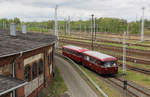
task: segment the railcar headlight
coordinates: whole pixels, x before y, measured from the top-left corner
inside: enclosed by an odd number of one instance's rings
[[[114,63],[113,66],[116,66],[116,63]]]

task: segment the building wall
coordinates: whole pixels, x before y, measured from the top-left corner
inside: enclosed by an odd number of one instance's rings
[[[14,62],[14,58],[16,60],[15,65],[15,69],[16,75],[15,73],[16,78],[21,80],[25,80],[25,70],[26,66],[29,66],[31,69],[30,73],[31,77],[29,81],[28,81],[29,83],[25,86],[17,89],[16,92],[16,97],[35,97],[38,93],[39,90],[43,87],[44,87],[48,86],[50,81],[52,77],[53,61],[53,55],[54,45],[51,45],[49,46],[32,51],[25,53],[21,56],[17,55],[16,56],[12,56],[4,58],[0,58],[0,74],[10,76],[12,76],[12,62]],[[33,66],[32,66],[35,62],[37,65],[37,69],[36,69],[38,73],[36,78],[33,78],[32,73]],[[39,75],[39,71],[38,64],[41,59],[43,60],[43,73]]]

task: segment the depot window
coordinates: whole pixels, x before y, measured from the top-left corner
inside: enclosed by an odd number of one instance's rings
[[[25,69],[24,76],[25,74],[25,79],[26,81],[30,81],[31,79],[31,74],[30,76],[31,68],[30,66],[26,66]]]
[[[39,62],[39,74],[40,76],[43,72],[43,62],[42,58]]]
[[[35,62],[32,66],[32,76],[34,80],[37,76],[37,64]]]

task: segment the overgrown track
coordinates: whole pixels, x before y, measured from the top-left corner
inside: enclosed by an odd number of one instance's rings
[[[137,67],[126,64],[127,68],[130,70],[131,70],[141,73],[148,75],[150,75],[150,70],[145,69],[141,68],[137,68]],[[123,64],[119,62],[117,62],[120,64]],[[122,65],[119,66],[122,67]]]
[[[128,82],[127,89],[127,93],[128,93],[133,96],[138,97],[150,97],[150,90],[146,89],[145,88],[135,84],[135,83]],[[114,78],[105,78],[105,80],[109,81],[109,82],[114,84],[123,89],[124,88],[123,85],[123,80],[117,77],[112,77]]]
[[[122,48],[109,46],[101,45],[94,45],[94,49],[95,48],[102,50],[109,51],[114,51],[115,53],[120,52],[118,53],[122,53]],[[84,47],[90,47],[90,44],[86,42],[80,42],[72,40],[60,39],[60,43],[61,42],[69,44],[72,44]],[[127,60],[127,61],[139,63],[139,64],[143,64],[150,65],[150,60],[142,59],[133,57],[129,57],[128,55]],[[132,54],[134,53],[134,55],[138,55],[142,56],[140,55],[148,56],[149,57],[150,56],[150,52],[147,51],[146,53],[146,51],[144,52],[137,50],[131,50],[127,49],[127,53]],[[122,56],[118,54],[109,54],[112,55],[118,58],[118,59],[122,60]]]
[[[132,97],[150,97],[150,90],[136,84],[132,82],[128,82],[127,88],[126,92],[127,90],[127,96]],[[111,85],[113,84],[113,86],[117,87],[119,91],[120,90],[123,91],[123,87],[124,89],[123,84],[123,80],[116,76],[108,77],[103,77],[98,75],[100,74],[97,74],[98,77],[106,82]],[[61,50],[61,48],[58,49]]]
[[[136,66],[131,66],[127,64],[127,68],[131,70],[132,70],[145,74],[150,75],[150,70],[143,69],[135,67]]]
[[[118,47],[109,45],[100,44],[94,43],[94,47],[98,48],[112,51],[116,51],[122,53],[122,49],[123,51],[122,47]],[[140,56],[141,55],[148,56],[149,58],[150,54],[150,51],[144,50],[135,49],[131,48],[127,48],[127,54],[132,54],[133,53]],[[71,43],[69,42],[71,42],[75,44],[81,42],[79,43],[83,45],[84,43],[86,47],[87,45],[86,44],[89,44],[89,43],[90,42],[79,41],[78,39],[78,41],[66,39],[60,39],[60,41],[65,42]],[[91,45],[88,45],[89,46]]]
[[[121,44],[123,43],[119,41],[114,41],[106,40],[98,38],[95,40],[98,42],[110,43]],[[132,46],[139,46],[146,47],[150,47],[150,45],[136,44],[130,43],[126,43],[127,45]],[[85,38],[81,37],[83,38],[71,37],[72,38],[73,39],[82,40],[86,40],[90,41],[92,39],[88,37]],[[59,36],[62,38],[69,38],[71,38],[70,37],[65,36]]]
[[[105,33],[106,34],[102,33],[97,33],[97,35],[102,35],[99,37],[109,39],[115,39],[115,38],[119,39],[123,39],[123,35],[121,33],[120,35],[116,34],[111,34],[115,36],[109,36],[111,35],[107,36],[109,35]],[[140,37],[137,36],[139,35],[131,35],[133,36],[128,36],[127,39],[133,41],[133,40],[136,41],[140,41]],[[71,34],[77,36],[81,36],[85,37],[85,35],[90,36],[92,35],[88,33],[81,33],[83,34],[79,33],[73,33]],[[138,37],[138,38],[137,39],[137,37]]]

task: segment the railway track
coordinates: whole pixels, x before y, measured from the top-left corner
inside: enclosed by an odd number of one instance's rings
[[[128,82],[127,87],[126,93],[135,97],[150,97],[150,90],[136,84],[132,82]],[[112,77],[114,78],[110,77],[112,78],[105,78],[104,80],[117,86],[121,88],[122,90],[124,87],[123,83],[124,81],[123,80],[117,77]],[[102,78],[101,76],[100,78]]]
[[[141,68],[138,68],[134,66],[131,66],[127,64],[126,65],[129,70],[131,70],[141,73],[148,75],[150,75],[150,70],[145,69]],[[60,51],[58,52],[61,52],[61,48],[57,49]],[[122,64],[120,61],[119,64]],[[119,66],[122,67],[122,65]]]
[[[150,97],[150,90],[145,88],[146,87],[143,87],[134,83],[135,82],[131,82],[129,81],[127,85],[127,89],[124,91],[126,91],[125,94],[126,96],[131,97]],[[109,84],[110,84],[118,88],[118,90],[123,91],[124,89],[123,81],[124,83],[123,79],[119,78],[118,76],[108,77],[98,76],[100,75],[96,73],[96,74],[99,78],[103,80]],[[61,50],[61,48],[58,49]]]
[[[122,44],[122,42],[116,41],[105,40],[103,39],[97,38],[96,41],[99,42],[109,43]],[[146,47],[150,47],[150,45],[137,44],[129,43],[125,43],[129,46],[139,46]],[[72,37],[70,38],[80,40],[86,40],[90,41],[92,39],[89,37],[84,38],[82,37],[83,38]],[[71,37],[63,36],[59,36],[62,38],[69,38]]]
[[[122,35],[123,36],[122,34],[118,35],[119,34],[112,34],[111,36],[109,35],[108,37],[108,34],[101,33],[97,33],[97,37],[98,35],[102,35],[99,37],[103,38],[112,39],[117,39],[115,38],[119,39],[123,39]],[[136,41],[140,41],[140,36],[138,39],[137,37],[139,36],[135,35],[133,36],[132,34],[132,36],[128,36],[127,39],[128,40],[134,41],[132,40]],[[77,33],[73,33],[71,34],[77,36],[81,36],[85,37],[85,35],[90,36],[92,35],[90,34],[83,33],[85,34]],[[147,38],[146,40],[148,40]],[[112,35],[113,35],[113,36],[112,37]],[[117,36],[116,37],[116,35],[117,35]]]
[[[137,68],[137,67],[126,64],[127,68],[130,70],[131,70],[141,73],[148,75],[150,75],[150,70],[145,69],[141,68]],[[121,65],[120,67],[122,67]]]
[[[101,44],[95,43],[94,42],[94,47],[101,49],[103,49],[113,51],[118,51],[116,52],[122,53],[122,49],[123,51],[122,47],[118,47],[114,46]],[[143,55],[149,57],[150,55],[150,51],[145,50],[141,50],[137,49],[127,48],[126,50],[128,55],[132,54],[133,53],[136,55],[140,56]],[[77,41],[75,40],[65,39],[61,39],[58,41],[72,43],[77,44],[81,44],[87,46],[86,44],[88,44],[89,47],[90,45],[89,44],[91,43],[87,42],[86,42],[78,40]]]
[[[150,60],[142,59],[134,57],[127,56],[127,61],[134,62],[141,64],[149,65],[150,64]],[[67,43],[68,44],[72,44],[80,46],[89,48],[90,44],[86,42],[81,42],[70,40],[63,40],[65,39],[61,40],[60,38],[60,42]],[[94,45],[94,49],[95,48],[106,51],[113,51],[117,53],[117,52],[122,53],[122,48],[118,50],[118,48],[117,47],[113,48],[112,47],[108,48],[110,47],[106,47],[104,46],[103,48],[103,45],[98,45],[100,46]],[[134,53],[134,55],[138,55],[136,54],[140,55],[138,54],[142,55],[146,56],[146,54],[149,58],[150,54],[149,55],[150,52],[143,52],[143,53],[135,51],[131,50],[133,51],[128,52],[130,51],[127,51],[127,54],[130,53],[130,55]],[[116,57],[121,60],[122,60],[122,56],[118,54],[109,54],[115,56]]]

